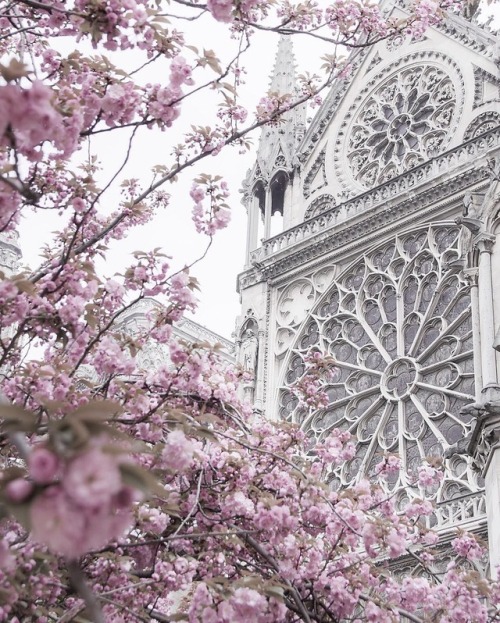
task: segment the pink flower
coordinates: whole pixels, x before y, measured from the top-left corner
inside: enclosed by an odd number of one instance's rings
[[[233,8],[232,0],[207,0],[207,7],[213,16],[217,21],[226,22],[232,21],[232,6]]]
[[[65,491],[75,502],[87,507],[96,507],[109,501],[112,496],[118,493],[122,486],[121,477],[116,458],[98,449],[92,449],[79,455],[70,462],[62,483]]]
[[[5,492],[9,500],[14,503],[22,503],[30,496],[34,489],[32,484],[26,480],[22,478],[17,478],[12,480],[7,484],[5,488]]]
[[[32,529],[32,535],[35,540],[46,545],[54,553],[74,558],[86,552],[85,526],[86,522],[82,509],[72,502],[60,486],[53,486],[48,488],[35,498],[30,510]]]
[[[395,529],[391,529],[388,534],[386,538],[386,542],[389,549],[389,556],[393,558],[401,556],[406,550],[407,544],[405,536]]]
[[[162,455],[163,463],[165,468],[175,472],[184,471],[192,464],[195,447],[193,442],[187,438],[182,430],[174,430],[168,435]]]
[[[444,478],[443,472],[429,465],[422,465],[418,471],[418,484],[422,487],[426,488],[438,484]]]
[[[251,621],[258,621],[267,608],[267,601],[265,597],[253,589],[247,588],[237,588],[228,603],[230,617],[226,620],[230,620],[234,623],[247,623]]]
[[[47,546],[50,551],[71,559],[77,558],[90,551],[103,547],[111,540],[119,537],[132,525],[132,516],[129,509],[117,509],[111,502],[97,507],[81,506],[74,501],[61,486],[57,485],[46,489],[36,497],[31,506],[30,513],[32,528],[32,536],[34,540]]]
[[[178,55],[173,60],[170,67],[171,73],[170,78],[170,82],[173,88],[178,88],[184,83],[190,85],[194,84],[194,83],[191,77],[191,68],[187,64],[186,60],[182,56]]]
[[[469,560],[476,560],[481,558],[485,552],[484,548],[480,545],[474,535],[465,533],[462,533],[452,541],[451,545],[459,555]]]
[[[190,195],[194,202],[197,203],[201,202],[205,198],[205,194],[206,194],[202,187],[194,183],[190,191]]]
[[[58,457],[52,452],[46,448],[42,447],[34,448],[29,457],[28,464],[29,474],[33,481],[39,484],[49,484],[55,477],[60,465]]]
[[[375,467],[375,473],[386,479],[389,475],[397,473],[401,470],[402,463],[400,457],[393,455],[386,455]]]

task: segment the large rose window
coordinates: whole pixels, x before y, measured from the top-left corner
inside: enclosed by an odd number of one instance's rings
[[[450,76],[435,65],[420,64],[411,66],[386,79],[371,95],[355,118],[349,135],[347,156],[354,178],[364,186],[371,186],[382,183],[427,160],[442,151],[449,138],[449,129],[456,112],[456,93]]]
[[[426,457],[442,457],[446,449],[464,437],[469,430],[469,420],[460,413],[462,407],[474,401],[473,352],[471,312],[468,287],[457,266],[459,232],[457,226],[444,224],[439,226],[424,226],[372,250],[344,271],[315,306],[305,322],[289,354],[280,395],[280,413],[282,418],[298,422],[312,439],[321,440],[334,426],[350,431],[357,442],[357,452],[353,459],[332,473],[332,486],[347,486],[361,474],[370,475],[385,452],[400,454],[404,469],[388,482],[389,489],[408,486],[416,469]],[[311,413],[301,410],[289,387],[305,373],[304,356],[313,347],[331,355],[336,362],[333,378],[324,381],[330,402],[327,408]],[[474,489],[474,479],[464,459],[456,458],[446,463],[449,473],[439,497],[455,497]]]

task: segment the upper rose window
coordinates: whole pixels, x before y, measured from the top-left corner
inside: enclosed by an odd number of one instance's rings
[[[348,137],[347,156],[353,177],[366,188],[382,183],[431,158],[443,150],[449,139],[449,129],[456,112],[456,92],[450,76],[441,68],[430,64],[421,64],[408,67],[389,77],[371,94],[355,117]]]

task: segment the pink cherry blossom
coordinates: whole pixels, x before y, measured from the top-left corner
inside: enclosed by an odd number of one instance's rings
[[[232,19],[232,13],[233,5],[232,0],[207,0],[207,7],[208,9],[216,20],[224,22],[230,22]]]
[[[52,452],[46,448],[42,447],[38,447],[33,449],[28,458],[28,464],[29,474],[33,481],[39,484],[47,484],[53,481],[58,471],[60,464],[58,457]]]
[[[16,478],[10,481],[9,481],[5,488],[5,492],[9,500],[14,503],[22,503],[32,494],[33,490],[33,485],[29,482],[23,478]]]
[[[191,440],[187,438],[182,430],[178,429],[170,432],[167,437],[162,455],[163,463],[166,469],[176,472],[181,472],[186,470],[192,464],[195,450],[195,446]]]
[[[86,533],[86,519],[82,509],[73,502],[66,494],[63,488],[59,486],[52,486],[36,497],[31,506],[31,515],[32,535],[33,539],[45,545],[55,553],[69,557],[78,557],[87,550]]]
[[[464,532],[450,537],[456,557],[439,576],[432,571],[441,553],[438,534],[426,527],[434,522],[430,495],[440,500],[442,473],[436,464],[424,464],[407,483],[398,458],[388,454],[366,465],[392,486],[359,478],[346,487],[333,491],[332,471],[355,457],[354,441],[348,431],[334,430],[310,443],[308,415],[327,406],[337,370],[331,357],[315,350],[302,354],[301,376],[291,391],[305,428],[266,419],[241,397],[251,382],[249,373],[230,365],[205,343],[188,343],[176,337],[176,324],[197,306],[196,261],[191,269],[141,235],[141,247],[114,272],[108,253],[133,244],[136,234],[160,212],[171,211],[170,185],[197,166],[190,192],[174,202],[190,211],[196,231],[211,238],[228,224],[234,200],[218,166],[217,154],[233,148],[246,153],[252,126],[269,123],[280,133],[283,113],[293,116],[299,101],[321,102],[323,87],[336,81],[343,90],[361,55],[342,59],[335,51],[385,38],[421,37],[426,27],[436,24],[453,1],[418,0],[394,18],[369,0],[331,0],[327,3],[248,0],[210,0],[167,7],[144,0],[51,0],[47,3],[11,1],[0,10],[2,65],[0,75],[0,227],[15,250],[14,229],[34,212],[37,216],[57,215],[57,230],[44,241],[39,267],[12,266],[12,274],[0,274],[1,394],[15,408],[2,437],[3,472],[0,491],[7,515],[0,523],[0,621],[13,622],[90,617],[115,623],[173,620],[183,610],[191,623],[284,623],[288,621],[367,621],[395,623],[406,616],[436,623],[487,623],[499,618],[500,586],[460,567],[464,560],[483,563],[482,543]],[[246,77],[244,48],[257,42],[256,34],[261,28],[329,37],[334,44],[317,76],[303,75],[293,93],[258,92],[254,111],[243,105],[241,88]],[[162,134],[165,148],[149,175],[137,174],[136,142],[153,130]],[[426,577],[392,574],[391,560],[409,553],[416,558]],[[189,23],[229,35],[211,51]],[[99,150],[112,145],[111,169]],[[412,490],[412,499],[404,506],[404,485]],[[209,156],[212,174],[202,173]],[[382,46],[384,64],[392,53]]]
[[[116,457],[106,453],[100,449],[90,449],[71,460],[63,478],[63,488],[67,495],[77,503],[85,507],[97,507],[108,502],[113,495],[117,494],[122,485],[121,477]]]

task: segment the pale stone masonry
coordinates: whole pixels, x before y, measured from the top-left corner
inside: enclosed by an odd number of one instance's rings
[[[404,508],[408,496],[430,495],[438,503],[432,522],[441,531],[443,543],[461,527],[475,530],[490,541],[490,573],[500,562],[500,352],[500,276],[500,114],[499,37],[487,27],[457,15],[427,32],[422,40],[389,40],[352,54],[352,76],[335,84],[307,129],[303,109],[290,113],[284,123],[263,131],[255,165],[245,178],[243,202],[248,214],[247,261],[238,283],[243,308],[235,334],[240,361],[254,362],[255,380],[244,389],[257,408],[273,418],[298,422],[313,439],[319,439],[335,426],[350,430],[357,442],[357,456],[331,474],[332,487],[347,486],[362,475],[370,476],[384,452],[400,454],[404,468],[386,486]],[[311,413],[301,410],[289,388],[304,372],[304,355],[313,347],[331,355],[336,361],[335,377],[328,382],[329,407]],[[446,475],[438,490],[424,492],[411,485],[413,469],[426,457],[442,457]],[[295,70],[290,40],[281,39],[271,85],[282,93],[294,91]],[[386,4],[386,11],[397,17],[406,12],[399,6]]]

